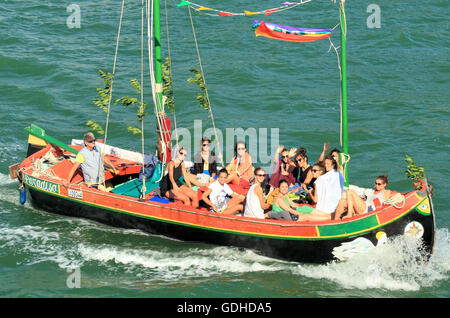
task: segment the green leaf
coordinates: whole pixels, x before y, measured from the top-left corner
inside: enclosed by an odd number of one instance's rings
[[[192,73],[194,73],[194,77],[189,77],[187,80],[188,82],[197,84],[200,88],[200,92],[198,93],[196,98],[199,102],[200,106],[206,110],[210,110],[210,105],[206,92],[206,85],[203,77],[200,71],[192,67],[189,71]]]
[[[128,132],[130,132],[135,135],[137,134],[141,134],[142,131],[139,128],[130,126],[128,127],[127,128]]]
[[[162,66],[163,89],[162,93],[165,97],[165,105],[173,114],[175,111],[174,98],[173,89],[173,85],[170,68],[171,70],[171,62],[169,58],[165,58],[165,62]]]
[[[104,130],[103,130],[102,126],[95,122],[91,120],[90,119],[87,123],[86,121],[86,126],[90,128],[90,129],[98,134],[102,135],[104,134]]]

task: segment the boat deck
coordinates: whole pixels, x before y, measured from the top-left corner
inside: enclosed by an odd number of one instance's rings
[[[107,156],[119,172],[117,175],[113,175],[107,168],[105,172],[105,177],[107,188],[112,191],[106,193],[94,188],[88,187],[83,181],[82,173],[78,170],[74,176],[69,189],[90,193],[94,193],[111,198],[116,197],[136,202],[159,206],[186,211],[218,215],[203,206],[196,209],[185,205],[179,201],[171,201],[155,195],[154,189],[157,185],[156,183],[145,196],[144,200],[139,200],[137,194],[143,184],[137,179],[141,166],[135,162],[109,155]],[[51,182],[56,183],[63,188],[62,181],[66,179],[75,156],[67,151],[63,153],[65,159],[61,160],[55,164],[50,164],[45,170],[41,171],[39,178]],[[33,170],[33,163],[50,151],[55,156],[62,155],[49,145],[47,147],[37,152],[23,161],[20,167],[22,171],[31,175],[37,175]],[[350,222],[376,214],[382,210],[388,208],[387,204],[375,210],[368,213],[341,220],[314,221],[314,224],[332,224]],[[301,223],[305,223],[305,225],[311,225],[311,221],[302,222],[268,219],[261,220],[245,217],[246,221],[252,219],[258,222],[270,223],[287,225],[294,224],[297,226]],[[127,194],[127,191],[122,191],[115,193],[114,189],[124,187],[124,185],[131,189]],[[199,200],[202,194],[207,188],[203,187],[198,189]],[[219,215],[228,218],[245,218],[241,215],[227,216]],[[74,149],[79,150],[83,147],[74,145]],[[128,195],[131,191],[134,195]]]

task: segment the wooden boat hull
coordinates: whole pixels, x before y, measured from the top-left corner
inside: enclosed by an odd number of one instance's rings
[[[36,208],[63,215],[86,218],[105,224],[117,227],[138,229],[148,233],[162,235],[180,240],[202,242],[219,245],[247,248],[269,257],[290,261],[314,263],[325,263],[334,259],[333,250],[345,243],[360,237],[364,238],[377,245],[377,233],[384,232],[389,237],[404,235],[409,225],[418,228],[426,253],[431,255],[434,242],[434,216],[431,198],[423,192],[413,192],[406,194],[405,206],[401,209],[391,206],[364,217],[355,217],[347,221],[333,221],[313,223],[305,223],[269,220],[260,220],[236,216],[223,216],[207,211],[194,210],[177,203],[164,204],[140,202],[135,199],[84,188],[71,189],[70,197],[67,189],[55,183],[50,188],[47,181],[38,182],[32,176],[25,176],[24,184],[28,190],[31,202]]]

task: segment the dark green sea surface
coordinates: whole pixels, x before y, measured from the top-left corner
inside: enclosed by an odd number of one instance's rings
[[[418,164],[424,166],[429,180],[435,188],[434,201],[437,228],[435,251],[429,263],[423,265],[409,242],[396,237],[382,248],[347,262],[318,265],[290,263],[266,258],[246,250],[177,241],[132,230],[117,229],[86,220],[54,215],[19,203],[18,183],[9,179],[8,166],[21,161],[26,155],[27,135],[23,128],[33,123],[46,129],[48,134],[68,143],[86,132],[85,123],[91,119],[103,124],[106,116],[91,102],[102,83],[97,69],[112,70],[121,1],[39,1],[1,0],[0,8],[0,297],[355,297],[450,297],[449,269],[450,179],[449,169],[450,129],[450,67],[449,2],[445,0],[413,1],[379,1],[382,28],[369,28],[367,24],[369,1],[347,1],[347,50],[350,168],[350,183],[370,188],[376,175],[389,174],[390,188],[405,192],[411,190],[411,182],[405,178],[405,154],[410,154]],[[338,23],[338,5],[328,1],[313,0],[307,4],[273,15],[215,17],[193,12],[197,37],[216,126],[225,135],[226,128],[259,129],[278,129],[279,143],[289,147],[305,147],[312,162],[318,157],[326,141],[339,148],[339,74],[336,57],[328,40],[306,43],[288,43],[255,36],[251,28],[254,19],[299,27],[332,28]],[[171,0],[167,2],[177,121],[177,127],[187,129],[194,137],[194,120],[202,120],[203,131],[211,127],[210,113],[200,108],[196,100],[197,86],[186,81],[191,67],[199,68],[187,9]],[[128,80],[140,77],[140,0],[126,2],[117,63],[114,98],[134,94]],[[137,124],[135,110],[113,104],[107,143],[140,152],[140,139],[126,132],[126,126]],[[281,1],[233,1],[203,0],[202,5],[231,12],[256,11],[279,6]],[[146,151],[153,152],[155,147],[155,122],[151,106],[145,119]],[[73,13],[66,10],[72,3],[80,6],[80,28],[69,28],[65,20]],[[162,1],[162,35],[163,55],[168,56],[165,23],[164,5]],[[146,66],[144,88],[147,104],[152,103]],[[335,46],[339,46],[339,28],[330,36]],[[271,142],[258,135],[257,147]],[[78,268],[80,288],[73,288]],[[225,150],[231,150],[233,142],[224,140]],[[264,164],[263,158],[257,157],[258,164]]]

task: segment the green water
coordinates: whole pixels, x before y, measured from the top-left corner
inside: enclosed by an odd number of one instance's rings
[[[369,187],[376,175],[388,173],[391,188],[407,192],[412,187],[404,174],[406,152],[425,168],[429,180],[435,188],[434,201],[437,228],[435,252],[427,266],[421,265],[416,256],[401,239],[395,239],[378,252],[348,262],[319,265],[286,263],[259,256],[250,251],[177,241],[136,231],[112,228],[86,220],[57,216],[20,204],[17,183],[9,179],[7,167],[25,157],[27,135],[23,128],[34,123],[46,129],[48,134],[68,143],[86,132],[85,122],[92,119],[104,124],[105,116],[91,102],[101,84],[97,69],[112,70],[121,1],[76,1],[81,10],[81,28],[68,28],[66,22],[70,1],[2,1],[0,7],[0,198],[0,297],[11,297],[449,297],[449,223],[450,207],[448,158],[450,143],[449,122],[450,76],[448,20],[449,3],[445,0],[380,2],[381,28],[367,28],[369,1],[347,1],[348,35],[347,42],[350,173],[350,183]],[[305,146],[312,161],[319,156],[324,142],[330,141],[333,147],[339,147],[339,75],[336,56],[329,48],[329,40],[301,44],[256,38],[250,28],[254,19],[301,27],[330,28],[338,24],[338,7],[333,2],[316,0],[294,9],[267,16],[232,17],[224,18],[193,14],[197,36],[216,125],[225,134],[227,128],[278,129],[279,143],[289,147]],[[198,65],[187,9],[174,6],[179,1],[168,1],[170,41],[174,76],[177,127],[187,129],[194,135],[194,120],[202,119],[203,130],[212,127],[208,113],[200,108],[195,98],[197,87],[186,81],[190,68]],[[133,93],[127,81],[140,77],[140,1],[126,1],[114,90],[117,97]],[[135,110],[113,105],[107,142],[120,147],[140,151],[140,140],[126,133],[126,126],[136,121]],[[229,2],[205,0],[202,5],[234,12],[251,11],[276,7],[281,2],[248,0]],[[146,149],[151,153],[155,147],[155,124],[150,107],[146,122]],[[79,268],[80,288],[68,288],[74,268]],[[163,26],[163,54],[167,57],[166,32]],[[339,47],[339,33],[337,29],[330,38]],[[146,100],[151,103],[150,89],[146,86]],[[267,141],[258,135],[258,146]]]

